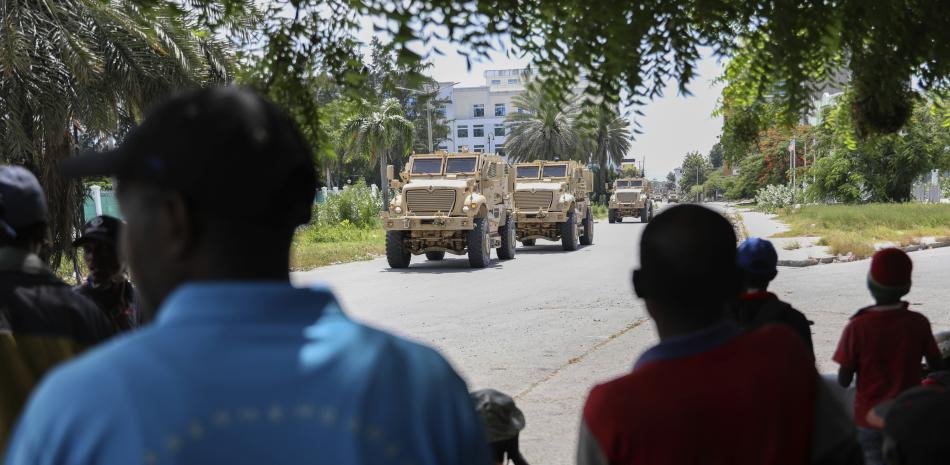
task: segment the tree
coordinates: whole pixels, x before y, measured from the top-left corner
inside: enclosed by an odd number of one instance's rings
[[[708,157],[712,166],[715,168],[719,168],[723,167],[724,155],[721,143],[716,143],[710,150]]]
[[[712,167],[707,159],[698,151],[694,151],[686,154],[682,163],[681,168],[683,172],[683,176],[680,182],[680,189],[685,192],[690,192],[693,186],[702,186],[706,181],[708,177],[708,172],[712,170]]]
[[[855,109],[880,131],[896,130],[891,123],[906,114],[909,82],[915,81],[923,89],[946,88],[950,79],[950,48],[946,47],[950,21],[942,2],[930,0],[876,0],[870,8],[866,0],[818,1],[814,2],[757,0],[748,1],[658,0],[622,1],[573,0],[542,2],[428,0],[396,3],[386,0],[276,0],[268,3],[263,21],[264,43],[274,43],[275,55],[313,55],[337,69],[352,58],[359,28],[358,13],[381,16],[378,27],[394,37],[398,60],[417,61],[423,59],[406,46],[411,43],[424,45],[423,54],[441,53],[430,40],[433,32],[459,43],[467,59],[485,55],[504,34],[517,54],[534,57],[549,89],[566,101],[581,72],[589,79],[588,92],[612,106],[624,95],[634,107],[662,93],[668,79],[675,79],[684,93],[694,77],[701,46],[709,46],[720,56],[739,58],[735,82],[741,81],[743,103],[775,101],[792,120],[811,104],[811,97],[821,81],[845,68],[854,77],[861,96]],[[251,0],[191,0],[187,3],[198,9],[210,25],[227,24],[231,17],[255,8],[262,2]],[[177,3],[181,0],[149,0],[153,3]]]
[[[63,252],[70,248],[73,233],[82,222],[82,183],[62,179],[59,170],[60,162],[71,155],[80,138],[95,139],[97,145],[111,145],[133,124],[139,120],[147,107],[171,93],[185,88],[230,81],[231,63],[226,47],[213,36],[199,30],[194,17],[175,10],[137,5],[133,1],[61,0],[54,2],[4,2],[0,9],[0,100],[0,161],[25,165],[37,174],[46,191],[50,213],[51,250],[46,252],[51,266],[57,269]]]
[[[570,159],[586,162],[590,152],[591,139],[589,134],[580,125],[578,104],[563,104],[550,96],[536,80],[527,85],[525,91],[512,98],[513,105],[524,110],[508,114],[505,121],[510,131],[505,145],[511,161],[516,162],[540,160]]]
[[[403,116],[399,101],[393,98],[388,98],[379,106],[374,106],[368,102],[363,102],[363,111],[358,115],[348,120],[343,131],[344,138],[350,156],[360,156],[371,162],[378,160],[380,179],[380,189],[383,194],[383,209],[388,208],[388,188],[386,176],[387,154],[390,150],[396,149],[404,153],[412,149],[414,126]]]
[[[615,110],[597,105],[589,104],[585,114],[589,115],[589,131],[588,136],[593,138],[594,148],[590,163],[596,167],[597,178],[593,187],[600,198],[606,194],[605,185],[608,181],[607,174],[610,166],[619,166],[629,150],[631,145],[630,122]]]
[[[676,177],[674,172],[672,171],[671,171],[667,174],[666,178],[668,183],[672,184],[671,185],[675,183],[675,181]]]

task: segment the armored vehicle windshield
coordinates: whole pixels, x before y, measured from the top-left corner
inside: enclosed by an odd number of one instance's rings
[[[477,157],[451,157],[447,159],[445,171],[446,174],[455,174],[472,173],[476,171],[477,161]]]
[[[643,183],[642,180],[634,180],[632,181],[618,181],[616,186],[618,189],[627,188],[633,188],[642,187]]]
[[[517,174],[517,178],[522,179],[522,178],[531,179],[537,179],[539,176],[540,166],[534,165],[532,166],[518,166],[516,169]]]
[[[439,157],[440,158],[415,158],[412,163],[411,174],[441,174],[443,158]]]
[[[561,178],[566,177],[567,169],[567,165],[565,164],[549,165],[545,164],[543,168],[542,178]]]

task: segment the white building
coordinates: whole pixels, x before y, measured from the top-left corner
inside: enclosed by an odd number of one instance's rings
[[[464,148],[473,152],[493,152],[505,156],[505,142],[509,132],[504,125],[505,117],[512,112],[522,112],[512,102],[513,98],[524,90],[527,83],[536,76],[536,70],[529,68],[518,69],[488,70],[484,73],[485,85],[474,87],[459,87],[453,82],[440,82],[439,99],[450,102],[437,109],[448,121],[450,139],[438,145],[437,150],[456,152]]]

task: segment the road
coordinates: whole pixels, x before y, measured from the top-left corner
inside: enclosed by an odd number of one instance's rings
[[[466,379],[472,389],[491,387],[512,394],[527,417],[527,427],[521,437],[522,448],[531,463],[572,464],[580,412],[590,386],[628,371],[639,354],[658,340],[641,301],[633,296],[629,276],[637,261],[637,244],[644,225],[629,220],[620,224],[596,223],[594,245],[565,254],[557,244],[540,241],[537,247],[519,248],[516,258],[481,270],[471,270],[465,257],[448,256],[444,262],[428,262],[417,256],[409,270],[389,270],[384,258],[328,267],[293,275],[297,285],[323,281],[335,289],[346,311],[358,320],[437,347]],[[774,285],[775,291],[798,307],[815,322],[814,335],[819,366],[823,372],[837,369],[829,359],[848,316],[870,301],[864,284],[868,261],[795,269],[783,267]],[[915,252],[915,288],[909,300],[933,321],[935,329],[950,329],[950,286],[946,286],[950,263],[950,248]]]

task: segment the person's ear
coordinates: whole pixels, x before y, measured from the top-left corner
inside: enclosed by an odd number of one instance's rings
[[[163,245],[167,247],[166,251],[172,259],[180,259],[188,255],[196,247],[196,226],[192,218],[189,204],[183,195],[177,192],[167,192],[157,204],[157,215],[158,223],[154,226],[160,229],[159,233],[163,238]]]
[[[633,270],[632,279],[634,290],[637,296],[644,299],[649,297],[649,292],[647,283],[644,275],[643,270],[638,268]]]

